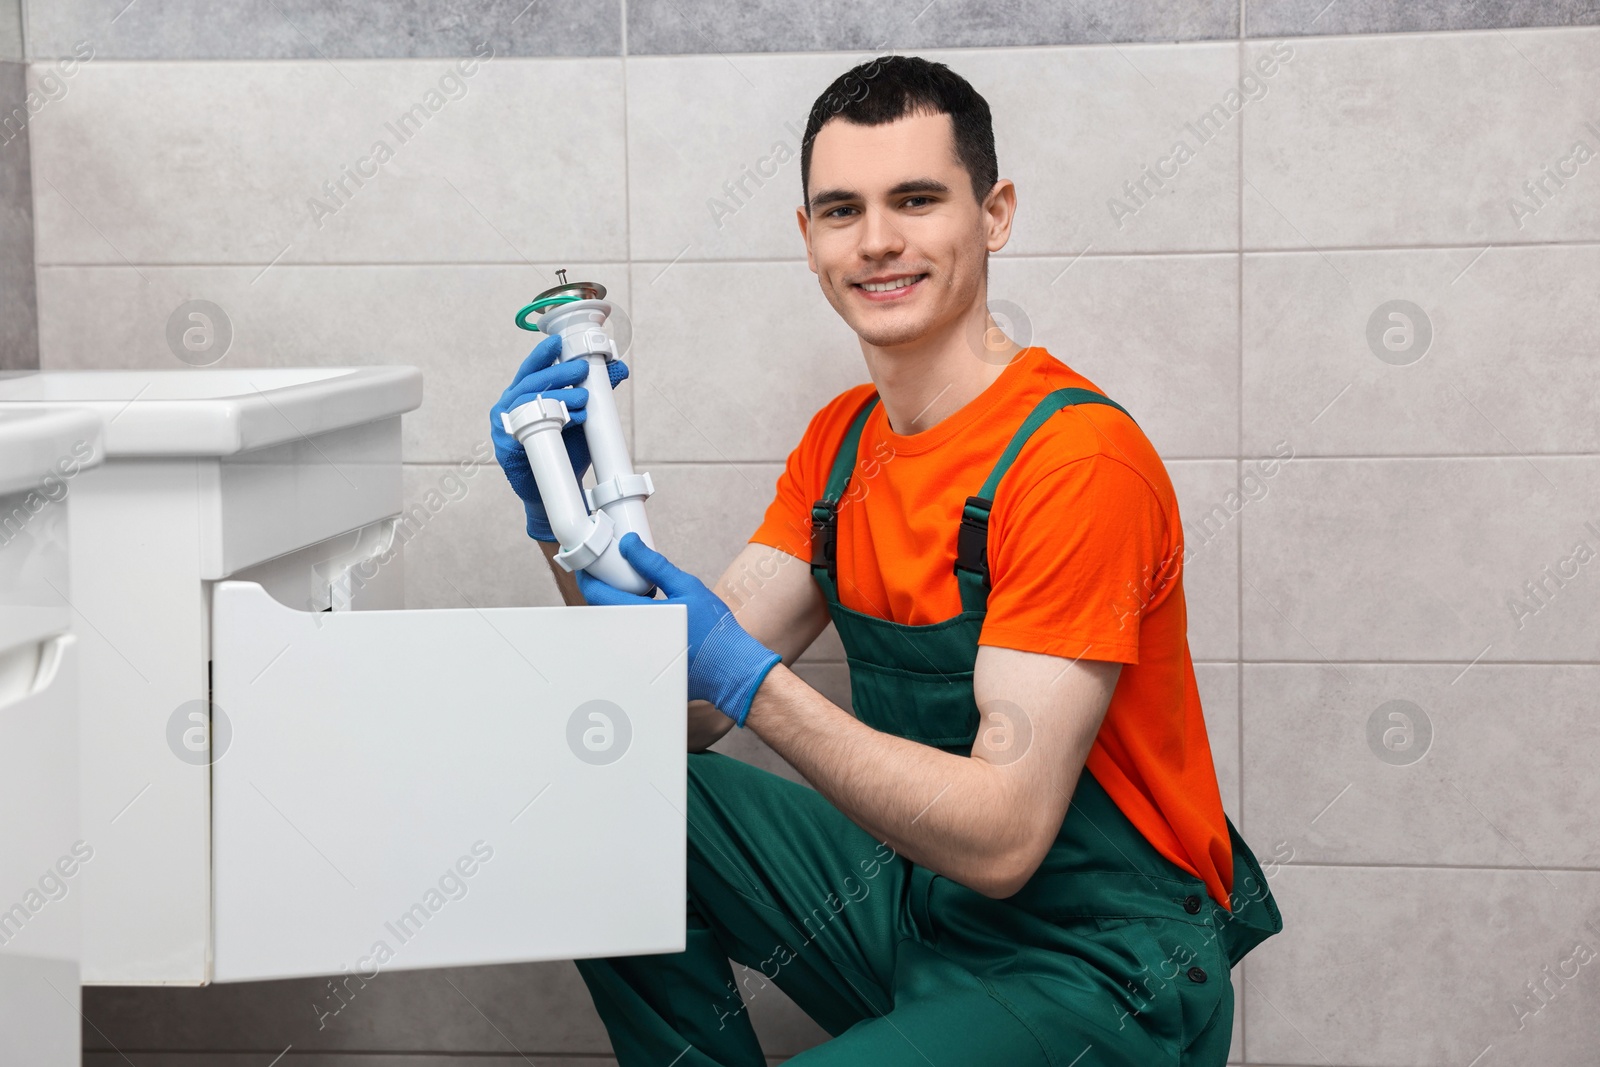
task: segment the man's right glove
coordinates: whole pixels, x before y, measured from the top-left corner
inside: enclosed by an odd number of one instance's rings
[[[497,459],[517,495],[525,502],[527,535],[539,541],[556,542],[525,451],[521,443],[504,429],[499,415],[541,395],[564,401],[571,418],[561,434],[580,486],[592,460],[582,428],[587,412],[588,388],[576,384],[586,378],[590,364],[586,358],[557,363],[562,348],[559,334],[542,341],[521,364],[512,382],[490,410],[491,438]],[[612,389],[630,373],[620,359],[607,364]]]
[[[666,600],[642,597],[620,590],[582,570],[576,572],[578,586],[588,605],[613,606],[680,603],[687,607],[687,694],[690,700],[707,700],[742,729],[754,698],[769,672],[783,660],[742,628],[727,604],[695,575],[680,569],[644,543],[637,533],[629,530],[618,542],[619,552],[637,573],[666,594]]]

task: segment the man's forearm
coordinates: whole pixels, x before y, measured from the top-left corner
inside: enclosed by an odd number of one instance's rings
[[[981,892],[988,892],[1011,876],[1026,845],[1026,825],[1016,805],[1009,803],[1004,784],[994,765],[872,729],[816,692],[782,663],[772,668],[755,697],[745,723],[849,818],[911,860]]]
[[[548,563],[564,602],[568,606],[585,606],[587,603],[578,586],[576,576],[556,563],[554,557],[560,550],[559,542],[542,541],[537,541]]]

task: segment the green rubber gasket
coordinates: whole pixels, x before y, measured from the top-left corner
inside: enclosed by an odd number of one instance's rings
[[[522,308],[516,316],[516,326],[527,331],[538,332],[537,324],[530,325],[526,320],[529,315],[541,312],[551,307],[582,299],[574,294],[559,294],[533,301]]]

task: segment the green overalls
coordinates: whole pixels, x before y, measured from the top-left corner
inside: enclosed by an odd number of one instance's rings
[[[792,1064],[909,1067],[1140,1067],[1225,1065],[1234,1020],[1230,967],[1283,924],[1257,860],[1228,821],[1234,860],[1231,913],[1212,902],[1202,882],[1158,854],[1085,767],[1055,843],[1037,872],[1016,895],[997,901],[909,861],[856,825],[817,792],[750,765],[710,751],[688,754],[688,945],[683,953],[575,961],[611,1038],[620,1067],[764,1067],[765,1062],[727,960],[748,966],[743,995],[753,1004],[775,984],[834,1038],[787,1061]],[[902,625],[842,607],[836,589],[836,518],[873,396],[845,434],[822,499],[813,508],[813,568],[848,656],[855,716],[877,729],[966,756],[980,722],[971,684],[987,596],[986,525],[996,486],[1032,432],[1060,408],[1077,403],[1117,404],[1090,390],[1062,389],[1046,396],[1019,429],[982,487],[964,507],[956,568],[964,611],[937,624]]]

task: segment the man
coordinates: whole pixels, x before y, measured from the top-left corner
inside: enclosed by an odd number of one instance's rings
[[[760,970],[834,1037],[792,1064],[1124,1065],[1224,1064],[1233,1024],[1232,964],[1282,924],[1260,868],[1223,813],[1186,639],[1181,520],[1164,465],[1130,415],[1042,348],[1022,348],[998,331],[987,311],[987,257],[1008,241],[1016,204],[1014,184],[997,176],[989,107],[968,83],[940,63],[888,56],[846,73],[814,104],[802,144],[799,228],[824,296],[858,335],[871,382],[845,391],[816,414],[789,458],[764,521],[716,586],[737,608],[628,534],[623,556],[689,613],[688,948],[679,954],[577,961],[623,1066],[764,1064],[726,959]],[[838,708],[788,669],[831,619],[849,656],[853,710]],[[705,749],[735,725],[753,730],[816,788],[811,789]],[[531,359],[501,405],[581,380],[540,367]],[[580,574],[576,582],[590,604],[655,603]]]

